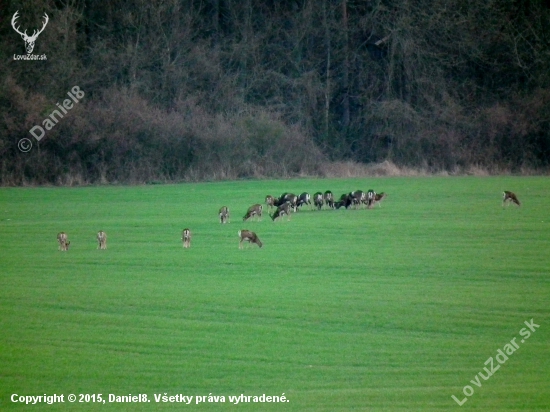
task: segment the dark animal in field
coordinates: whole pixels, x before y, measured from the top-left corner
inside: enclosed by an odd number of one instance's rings
[[[340,201],[338,201],[334,203],[334,207],[337,209],[344,207],[347,209],[353,204],[353,197],[349,193],[347,194],[342,194],[339,200]]]
[[[292,208],[291,204],[288,201],[283,204],[279,206],[273,215],[271,216],[273,221],[286,215],[287,216],[287,220],[290,220],[290,217]]]
[[[283,204],[288,201],[290,203],[293,210],[295,213],[297,210],[298,196],[295,195],[291,193],[284,193],[279,197],[279,201],[275,204],[275,206],[279,206]]]
[[[335,201],[334,200],[334,196],[332,192],[330,191],[326,191],[324,194],[324,202],[327,207],[334,208],[335,204],[334,206]]]
[[[253,243],[257,244],[261,249],[263,245],[256,233],[255,233],[251,231],[242,229],[244,230],[238,230],[238,235],[240,239],[239,244],[239,249],[242,249],[242,245],[243,241],[248,241],[249,243]]]
[[[309,193],[305,192],[298,196],[297,205],[297,207],[300,207],[304,205],[309,205],[311,209],[311,197]]]
[[[274,198],[273,202],[273,206],[276,208],[285,203],[286,201],[281,198]]]
[[[219,213],[220,223],[225,224],[225,223],[229,223],[230,215],[228,207],[224,206],[222,206],[219,211]]]
[[[243,216],[243,221],[246,221],[251,218],[255,216],[258,217],[258,220],[261,220],[263,208],[261,204],[255,204],[248,208],[248,209],[244,217]]]
[[[191,244],[191,234],[190,229],[187,228],[182,231],[182,236],[183,248],[189,248]]]
[[[313,196],[313,203],[315,207],[319,210],[321,210],[323,206],[324,202],[323,194],[320,192],[316,192]]]
[[[358,190],[350,193],[349,196],[351,197],[353,206],[358,207],[362,204],[366,204],[366,195],[362,190]]]
[[[503,194],[503,205],[508,202],[508,206],[511,203],[515,203],[516,205],[521,206],[521,204],[515,193],[514,193],[510,191],[504,191]]]

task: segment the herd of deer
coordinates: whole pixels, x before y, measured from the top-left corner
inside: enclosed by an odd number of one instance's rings
[[[334,195],[330,190],[324,193],[318,192],[313,195],[313,204],[311,194],[304,192],[298,196],[291,193],[284,193],[277,198],[267,194],[265,200],[270,216],[273,221],[287,216],[287,220],[290,220],[291,212],[296,212],[302,207],[307,205],[311,208],[316,208],[320,211],[324,206],[327,208],[338,209],[343,206],[347,209],[351,207],[359,208],[362,203],[368,208],[372,208],[377,203],[379,204],[387,195],[383,193],[377,194],[372,189],[365,193],[360,190],[343,194],[338,201],[334,201]],[[246,230],[238,231],[240,242],[239,247],[242,248],[243,241],[256,244],[261,248],[262,244],[256,233]],[[262,217],[263,207],[261,204],[255,204],[248,208],[248,209],[242,221],[246,221],[255,217],[260,221]],[[220,223],[225,223],[224,216],[229,216],[229,212],[226,206],[220,208]]]
[[[58,249],[62,251],[67,251],[69,248],[71,242],[68,239],[68,235],[64,232],[60,232],[57,236],[57,240],[59,244]],[[104,231],[100,231],[97,233],[98,249],[102,250],[107,249],[107,236]]]
[[[320,192],[313,194],[313,205],[311,201],[311,196],[307,193],[303,193],[299,196],[289,193],[284,193],[278,198],[269,195],[264,199],[273,222],[286,215],[288,221],[292,212],[297,212],[300,207],[307,205],[320,210],[324,207],[334,209],[355,207],[359,208],[362,204],[367,208],[371,208],[380,203],[387,195],[383,192],[378,194],[372,190],[365,192],[359,190],[342,195],[338,201],[334,201],[333,193],[327,190],[324,194]],[[261,248],[263,245],[256,233],[249,230],[244,229],[238,231],[239,241],[239,248],[242,249],[244,242],[254,243]],[[242,221],[247,221],[254,217],[261,221],[263,209],[262,204],[253,204],[246,213]],[[513,203],[520,207],[521,203],[516,195],[510,191],[503,191],[503,205]],[[65,232],[60,232],[57,236],[60,251],[65,251],[69,249],[70,242]],[[230,213],[227,206],[222,206],[219,211],[220,224],[230,223]],[[97,232],[98,249],[107,249],[107,234],[103,231]],[[189,228],[185,228],[182,232],[183,248],[189,248],[191,244],[191,232]]]

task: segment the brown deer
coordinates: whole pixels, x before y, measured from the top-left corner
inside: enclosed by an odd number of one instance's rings
[[[59,234],[58,232],[57,238],[59,245],[58,249],[61,251],[66,251],[69,249],[70,241],[68,241],[68,237],[66,233],[64,232],[60,232]]]
[[[107,249],[107,236],[105,232],[103,231],[99,231],[97,234],[98,245],[98,249],[103,250]]]
[[[323,206],[324,202],[323,194],[320,192],[318,192],[313,195],[313,203],[315,207],[317,207],[318,210],[321,210]]]
[[[387,194],[383,192],[382,192],[378,194],[375,194],[375,197],[374,204],[378,204],[380,208],[381,207],[381,203],[387,196]]]
[[[270,195],[267,195],[265,199],[265,202],[268,208],[268,212],[272,210],[275,206],[275,205],[278,200],[278,199]]]
[[[189,248],[191,244],[191,233],[189,229],[187,228],[182,231],[182,234],[183,248]]]
[[[261,220],[263,208],[261,204],[255,204],[248,208],[247,212],[243,218],[243,221],[246,221],[251,218],[255,216],[257,216],[259,221],[260,220]]]
[[[521,204],[519,200],[516,195],[513,192],[509,191],[504,191],[503,194],[503,207],[505,203],[508,202],[508,206],[510,203],[514,203],[518,206],[521,206]]]
[[[238,235],[240,239],[239,244],[239,249],[243,249],[243,241],[248,241],[249,243],[253,243],[257,244],[261,249],[263,245],[262,243],[258,237],[254,232],[247,230],[238,230]]]
[[[278,218],[283,217],[281,216],[287,215],[287,221],[291,219],[290,218],[292,207],[291,203],[287,201],[278,207],[273,215],[271,216],[273,221],[274,221]]]
[[[219,211],[219,213],[220,223],[224,224],[226,223],[230,223],[229,218],[230,220],[230,215],[229,210],[226,206],[222,206]]]

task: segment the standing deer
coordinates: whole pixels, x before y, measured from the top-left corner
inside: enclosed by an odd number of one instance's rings
[[[68,241],[68,237],[66,233],[64,232],[60,232],[59,234],[58,232],[57,238],[59,245],[58,250],[62,251],[66,251],[69,249],[70,241]]]
[[[503,207],[505,203],[508,202],[508,206],[511,203],[515,203],[516,205],[521,206],[521,204],[519,200],[515,194],[513,192],[509,191],[504,191],[503,194]]]
[[[103,231],[99,231],[97,234],[98,245],[98,249],[103,250],[107,249],[107,236],[105,232]]]
[[[380,193],[375,195],[375,198],[374,203],[379,205],[380,208],[381,206],[381,202],[386,198],[387,194],[383,192]]]
[[[273,215],[271,216],[273,221],[274,221],[278,218],[283,217],[281,216],[287,215],[287,220],[290,220],[290,216],[292,207],[291,203],[287,201],[283,204],[279,206]]]
[[[191,233],[189,229],[187,228],[182,231],[182,234],[183,248],[189,248],[191,244]]]
[[[367,195],[361,190],[357,190],[350,193],[349,196],[351,197],[352,203],[355,208],[359,208],[361,204],[367,203],[366,202]]]
[[[332,192],[330,191],[326,191],[324,194],[324,201],[327,206],[331,208],[334,208],[334,196]]]
[[[367,205],[368,208],[372,208],[374,205],[376,197],[376,192],[373,191],[375,190],[369,189],[367,193],[366,199]]]
[[[315,207],[317,207],[318,210],[321,210],[323,206],[324,202],[323,198],[323,194],[320,192],[318,192],[313,195],[313,203]]]
[[[17,26],[16,28],[16,21],[18,17],[18,10],[13,16],[11,23],[14,30],[21,36],[25,43],[25,47],[28,55],[30,55],[33,51],[35,44],[35,42],[40,33],[43,31],[48,23],[49,19],[48,15],[45,12],[43,18],[45,19],[42,28],[39,30],[34,30],[32,36],[28,36],[26,32],[21,32]]]
[[[238,230],[238,235],[240,239],[239,244],[239,249],[243,249],[243,241],[248,241],[249,243],[253,243],[257,244],[261,249],[263,245],[262,243],[258,237],[254,232],[247,230]]]
[[[230,215],[229,210],[226,206],[222,206],[219,211],[219,213],[220,223],[224,224],[226,223],[230,223],[229,218],[230,220]]]
[[[259,221],[260,220],[261,220],[263,208],[261,204],[255,204],[248,208],[248,209],[244,217],[243,216],[243,221],[246,221],[251,218],[255,216],[257,216]]]
[[[267,195],[265,199],[265,202],[268,208],[268,212],[272,210],[275,206],[276,202],[278,202],[278,199],[270,195]]]
[[[305,192],[298,196],[296,207],[300,207],[307,204],[308,205],[310,206],[310,210],[311,208],[311,197],[309,193]]]

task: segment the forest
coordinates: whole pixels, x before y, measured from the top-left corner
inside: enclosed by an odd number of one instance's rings
[[[306,176],[333,177],[354,167],[368,172],[370,165],[389,165],[395,169],[433,173],[547,173],[550,165],[550,0],[152,0],[93,1],[89,0],[0,0],[0,186],[55,184],[59,185],[166,182]],[[17,29],[29,35],[42,28],[31,54],[46,58],[33,60],[20,58],[30,53]],[[82,93],[60,117],[59,113],[74,87]],[[29,133],[33,126],[49,123],[41,138]],[[20,150],[23,138],[32,144],[30,151]]]

